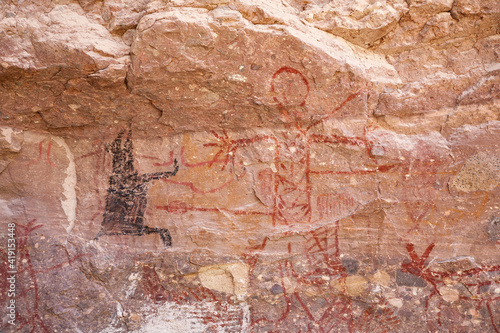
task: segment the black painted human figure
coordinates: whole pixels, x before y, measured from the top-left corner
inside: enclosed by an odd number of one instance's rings
[[[175,159],[174,162],[174,170],[167,172],[158,172],[139,175],[134,166],[133,146],[131,139],[131,132],[130,130],[124,138],[125,131],[121,131],[112,144],[105,148],[113,157],[113,165],[112,174],[109,179],[109,187],[107,191],[105,212],[104,212],[101,230],[96,237],[95,240],[104,235],[135,235],[140,236],[146,234],[158,233],[166,247],[170,247],[172,244],[171,236],[169,230],[164,228],[150,227],[144,225],[144,215],[147,205],[147,192],[151,181],[170,177],[175,175],[179,168]]]

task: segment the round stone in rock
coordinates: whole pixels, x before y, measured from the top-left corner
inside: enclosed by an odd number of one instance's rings
[[[272,294],[279,294],[283,293],[283,288],[278,284],[274,284],[271,288],[270,290]]]

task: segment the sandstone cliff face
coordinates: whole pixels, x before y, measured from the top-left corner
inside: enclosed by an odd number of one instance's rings
[[[4,1],[0,7],[0,197],[2,277],[0,284],[2,332],[406,332],[483,332],[500,332],[500,6],[496,0],[394,0],[381,1],[275,0],[86,0],[32,1]],[[16,238],[15,270],[9,266],[8,238]],[[15,324],[9,316],[11,300],[15,300]],[[15,292],[4,277],[15,275]],[[10,223],[15,223],[15,236],[8,235]]]

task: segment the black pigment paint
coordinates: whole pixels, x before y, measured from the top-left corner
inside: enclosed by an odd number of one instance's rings
[[[109,179],[109,187],[107,191],[105,212],[104,212],[101,230],[96,237],[95,240],[104,235],[134,235],[138,236],[155,233],[159,234],[165,246],[169,248],[172,244],[171,236],[169,230],[164,228],[153,228],[144,225],[144,215],[147,205],[147,193],[149,185],[153,180],[168,178],[175,175],[179,168],[177,164],[177,160],[174,160],[174,170],[167,172],[159,172],[139,175],[134,166],[134,161],[133,148],[130,130],[124,138],[125,132],[122,130],[112,144],[107,146],[106,149],[113,157],[113,165],[112,174]]]

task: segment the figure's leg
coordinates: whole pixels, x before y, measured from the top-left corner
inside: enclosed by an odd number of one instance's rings
[[[168,229],[160,229],[160,236],[166,248],[167,247],[171,247],[172,245],[172,238],[170,233]]]
[[[165,228],[153,228],[146,226],[144,226],[142,230],[141,229],[142,234],[148,234],[155,233],[159,234],[166,248],[167,247],[171,247],[172,245],[172,239],[169,230]]]
[[[159,234],[165,247],[172,247],[172,240],[171,235],[168,229],[164,228],[152,228],[145,225],[143,228],[135,230],[131,229],[112,232],[100,231],[93,240],[97,241],[99,237],[106,235],[107,236],[120,236],[124,235],[141,236],[146,234],[150,234],[154,233]]]
[[[104,230],[100,230],[96,236],[95,236],[94,240],[97,241],[99,238],[100,237],[106,233],[102,231]]]

